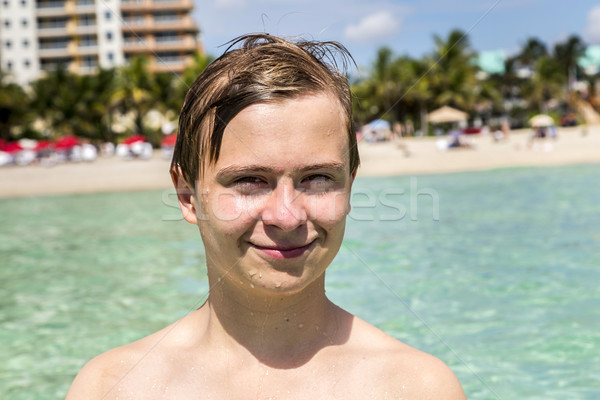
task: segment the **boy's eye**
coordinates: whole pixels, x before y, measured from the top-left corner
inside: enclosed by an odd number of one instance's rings
[[[312,174],[303,179],[303,184],[304,188],[308,191],[313,191],[320,192],[325,191],[333,187],[334,183],[335,183],[333,179],[329,176],[322,174]]]
[[[243,177],[236,179],[235,183],[240,184],[258,184],[264,181],[261,178],[249,176],[250,177]]]
[[[249,176],[245,176],[236,179],[233,183],[233,185],[236,189],[245,194],[257,194],[258,192],[268,188],[268,183],[263,179],[259,177]]]

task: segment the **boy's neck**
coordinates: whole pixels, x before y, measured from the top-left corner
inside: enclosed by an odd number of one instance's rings
[[[268,295],[249,292],[240,293],[239,288],[233,288],[223,282],[212,286],[207,306],[210,313],[208,331],[212,338],[220,340],[225,336],[232,340],[222,342],[232,350],[237,346],[241,345],[263,364],[278,368],[292,368],[303,364],[324,347],[344,343],[347,339],[350,331],[352,316],[331,303],[325,295],[323,276],[300,293],[292,295]]]

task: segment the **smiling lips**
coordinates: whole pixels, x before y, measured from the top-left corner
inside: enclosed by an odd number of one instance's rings
[[[251,245],[260,251],[264,254],[272,258],[279,259],[285,259],[298,257],[305,253],[311,246],[315,241],[313,241],[305,245],[299,246],[295,245],[283,246],[261,246],[254,244]]]

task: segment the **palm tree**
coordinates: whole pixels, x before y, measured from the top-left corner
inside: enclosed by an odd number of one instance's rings
[[[79,76],[79,100],[77,104],[78,113],[76,119],[76,123],[79,127],[79,135],[103,142],[114,142],[114,137],[111,127],[113,110],[110,108],[112,98],[116,89],[116,70],[112,69],[100,69],[96,74]]]
[[[523,47],[521,51],[517,57],[517,59],[522,66],[526,66],[533,67],[539,59],[543,57],[548,55],[548,50],[547,52],[546,46],[543,42],[536,38],[529,38]]]
[[[578,58],[582,56],[585,51],[585,45],[579,37],[575,35],[571,35],[564,43],[557,43],[554,48],[554,54],[553,54],[555,61],[559,64],[562,71],[567,77],[568,87],[568,91],[572,89],[572,84],[576,81],[577,77],[578,67],[577,62]]]
[[[158,102],[156,82],[155,78],[151,73],[149,69],[149,59],[144,56],[138,56],[131,59],[129,63],[118,70],[117,79],[117,87],[112,98],[112,103],[119,112],[123,114],[131,113],[133,116],[136,134],[147,136],[148,132],[144,124],[144,117],[150,110],[154,109]]]
[[[75,118],[81,111],[78,104],[79,98],[78,77],[67,70],[65,66],[60,65],[55,71],[49,72],[43,77],[35,81],[31,85],[32,93],[31,108],[49,129],[52,136],[56,137],[66,134],[76,134],[77,130],[73,123]]]
[[[110,110],[109,105],[114,89],[114,70],[100,70],[97,74],[85,75],[78,75],[71,73],[61,66],[56,71],[50,72],[44,77],[33,82],[31,86],[32,92],[31,107],[51,130],[51,134],[55,137],[70,134],[88,138],[97,141],[109,141],[113,139],[110,129]]]
[[[28,122],[30,115],[28,111],[28,98],[26,93],[17,83],[9,82],[7,76],[0,70],[0,139],[7,140],[13,139],[13,130],[18,127],[22,127]]]
[[[434,97],[435,106],[449,105],[466,110],[472,110],[475,101],[476,75],[477,70],[473,60],[475,53],[471,50],[469,40],[466,34],[459,30],[452,30],[446,40],[438,36],[434,37],[436,48],[430,59],[431,65],[429,74],[431,87]]]
[[[564,89],[567,78],[561,71],[560,64],[554,59],[548,56],[544,56],[539,59],[535,65],[535,71],[531,79],[523,84],[524,97],[529,101],[530,105],[544,112],[548,112],[548,102],[553,99],[561,98],[564,93]]]
[[[356,109],[358,118],[363,122],[376,118],[397,118],[396,106],[402,96],[402,70],[397,66],[401,61],[393,59],[392,51],[388,47],[383,47],[378,50],[375,62],[373,63],[372,72],[369,78],[355,85],[354,90],[355,95],[358,100]]]

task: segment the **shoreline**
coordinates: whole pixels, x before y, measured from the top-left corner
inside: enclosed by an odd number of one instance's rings
[[[359,177],[372,176],[376,177],[418,175],[487,170],[516,167],[535,167],[589,164],[600,164],[600,126],[580,126],[569,128],[558,128],[557,140],[549,139],[532,149],[527,146],[530,129],[512,131],[506,141],[496,142],[489,136],[466,136],[474,148],[439,150],[436,144],[436,137],[408,138],[397,141],[374,143],[358,143],[361,162],[358,173]],[[0,167],[0,198],[14,198],[35,196],[170,189],[169,161],[161,157],[160,151],[156,151],[151,159],[126,161],[116,157],[106,158],[101,157],[90,163],[67,163],[49,167],[37,165]]]

